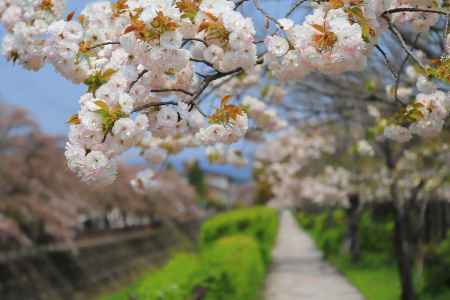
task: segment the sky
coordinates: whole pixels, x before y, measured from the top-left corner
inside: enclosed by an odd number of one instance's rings
[[[0,55],[0,101],[16,105],[27,109],[45,132],[51,134],[66,135],[68,131],[67,118],[78,111],[78,99],[85,92],[86,88],[82,85],[76,85],[63,78],[55,72],[51,66],[46,66],[38,72],[29,71],[24,69],[19,66],[6,61],[4,57]],[[230,166],[211,166],[207,164],[201,151],[194,151],[190,150],[173,159],[173,162],[180,167],[182,161],[193,156],[200,158],[202,165],[205,169],[211,169],[218,172],[222,171],[229,174],[232,174],[240,179],[250,178],[251,174],[251,167],[236,169]],[[281,17],[288,8],[292,1],[260,1],[264,3],[264,8],[276,17]],[[69,0],[67,12],[74,11],[79,12],[86,4],[95,1],[89,0]],[[246,15],[252,15],[256,13],[251,3],[246,3],[243,8]],[[250,145],[246,145],[242,143],[239,147],[244,147],[247,153],[251,153],[255,149]],[[125,154],[125,160],[129,160],[136,163],[135,154]],[[262,17],[257,17],[256,22],[262,25]],[[4,30],[0,27],[0,40],[4,35]]]

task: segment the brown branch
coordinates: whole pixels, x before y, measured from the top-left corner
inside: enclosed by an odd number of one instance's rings
[[[250,0],[241,0],[235,3],[235,7],[234,10],[236,10],[242,5],[246,2]]]
[[[432,13],[444,15],[448,15],[449,13],[444,11],[438,10],[428,9],[416,8],[408,7],[404,7],[402,8],[396,8],[387,10],[382,13],[382,15],[383,17],[389,14],[393,14],[407,12],[417,12]]]
[[[288,11],[285,15],[284,18],[289,18],[301,5],[307,1],[308,0],[298,0]],[[273,35],[277,34],[280,29],[284,31],[284,29],[282,25],[276,19],[276,23],[278,26],[278,28],[273,31],[269,36],[273,36]],[[265,38],[254,42],[254,44],[259,44],[264,43]]]
[[[192,99],[191,100],[191,104],[195,102],[208,87],[210,83],[221,78],[231,75],[240,73],[244,70],[240,67],[235,69],[228,72],[218,72],[212,75],[206,77],[205,79],[200,86],[200,87],[194,95]],[[191,109],[195,106],[190,106],[192,107]]]
[[[211,68],[215,69],[214,65],[209,62],[205,60],[203,60],[191,58],[190,61],[200,63],[202,63],[210,67]]]
[[[152,93],[158,93],[173,92],[177,92],[185,94],[192,97],[194,96],[194,93],[187,91],[183,89],[180,89],[177,88],[173,89],[159,89],[151,90]]]
[[[253,3],[256,9],[265,17],[269,20],[271,21],[278,26],[278,28],[284,31],[283,27],[279,21],[275,18],[273,17],[262,8],[259,2],[259,0],[253,0]]]
[[[103,47],[109,45],[120,45],[120,42],[119,42],[109,41],[111,42],[106,42],[97,44],[87,48],[88,51],[91,50],[101,47]]]
[[[187,44],[190,42],[196,41],[201,43],[207,47],[209,46],[207,42],[205,40],[197,38],[184,38],[181,47],[182,48]]]
[[[308,0],[300,0],[292,6],[286,14],[285,17],[286,18],[290,17],[295,11],[298,7],[307,1]]]
[[[445,41],[448,35],[449,27],[449,22],[450,14],[447,14],[445,21],[445,23],[443,33],[443,40]],[[450,49],[446,49],[447,51]]]
[[[392,65],[383,49],[377,44],[376,43],[375,47],[382,55],[389,70],[392,74],[395,79],[397,78],[397,76]]]
[[[398,101],[399,101],[398,94],[399,84],[400,86],[401,74],[402,74],[407,62],[410,57],[408,54],[407,54],[404,60],[403,60],[399,70],[398,73],[395,84],[395,100]],[[414,45],[416,45],[420,37],[420,33],[419,33],[416,38],[414,42]]]
[[[426,69],[426,68],[423,64],[412,52],[409,48],[400,32],[392,22],[388,16],[384,15],[383,14],[384,19],[388,22],[388,25],[390,30],[398,40],[400,44],[400,45],[407,54],[424,70]]]
[[[148,72],[148,70],[144,70],[140,72],[135,80],[131,82],[128,88],[127,92],[129,93],[135,84]]]
[[[133,113],[139,112],[153,107],[165,106],[170,105],[178,106],[178,102],[174,101],[162,101],[164,102],[150,103],[144,104],[135,108],[132,112]]]

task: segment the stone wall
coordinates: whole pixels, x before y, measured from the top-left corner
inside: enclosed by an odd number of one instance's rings
[[[56,300],[63,299],[68,300],[89,299],[102,290],[109,290],[118,288],[145,269],[163,264],[171,253],[176,250],[195,247],[195,240],[200,222],[195,221],[181,224],[166,222],[157,228],[138,228],[117,232],[111,232],[94,237],[82,238],[71,244],[57,244],[7,253],[0,253],[0,300]]]

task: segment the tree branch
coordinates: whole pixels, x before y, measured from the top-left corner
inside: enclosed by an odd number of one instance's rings
[[[392,65],[389,60],[386,54],[382,48],[377,44],[376,43],[375,47],[382,55],[389,70],[392,74],[395,79],[397,78],[397,76]]]
[[[273,22],[274,24],[278,26],[278,28],[284,31],[283,27],[277,19],[269,15],[261,6],[259,2],[259,0],[253,0],[253,3],[256,9],[264,16],[269,20]]]
[[[87,48],[88,51],[91,50],[101,47],[103,47],[109,45],[120,45],[120,42],[108,41],[110,42],[105,42],[97,44]]]
[[[190,42],[196,41],[201,43],[207,47],[209,46],[207,42],[205,40],[197,38],[184,38],[181,47],[182,48],[187,44]]]
[[[187,91],[183,89],[180,89],[177,88],[173,89],[159,89],[151,90],[152,93],[158,93],[173,92],[177,92],[185,94],[192,97],[194,96],[194,93]]]
[[[153,107],[156,107],[170,105],[178,106],[178,102],[174,101],[162,101],[164,102],[153,103],[149,103],[136,107],[132,112],[132,113],[136,113]]]
[[[409,48],[400,32],[392,22],[388,16],[384,15],[383,14],[384,19],[388,22],[388,25],[390,30],[398,40],[400,43],[400,45],[407,54],[424,70],[427,68],[423,65],[423,64],[412,52]]]
[[[246,2],[250,0],[241,0],[235,3],[235,7],[234,10],[236,10],[242,5]]]
[[[387,15],[406,12],[417,12],[432,13],[444,15],[448,15],[450,13],[443,11],[439,10],[427,9],[418,8],[406,7],[402,7],[400,8],[396,8],[387,10],[382,13],[382,15],[383,17]]]
[[[131,82],[128,88],[127,92],[129,93],[135,84],[148,72],[148,70],[145,70],[141,71],[138,75],[138,76],[135,80]]]

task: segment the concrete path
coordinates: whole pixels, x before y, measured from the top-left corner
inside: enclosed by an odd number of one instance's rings
[[[265,300],[363,300],[363,298],[355,288],[331,266],[322,260],[321,254],[316,248],[313,242],[298,226],[291,213],[283,211],[280,222],[280,228],[277,243],[273,253],[273,260],[271,269],[266,283]]]

